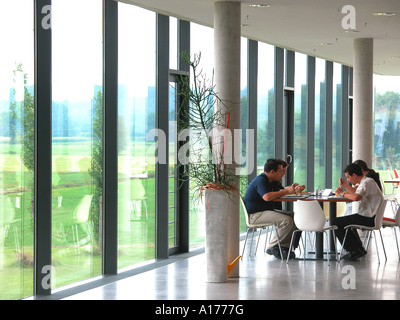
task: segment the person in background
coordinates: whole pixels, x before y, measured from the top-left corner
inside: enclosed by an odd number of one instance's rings
[[[264,172],[253,179],[247,188],[244,199],[244,202],[249,215],[249,219],[251,223],[273,223],[277,225],[277,230],[280,241],[282,251],[283,259],[286,259],[288,254],[291,259],[295,257],[294,252],[288,253],[292,234],[296,229],[293,218],[293,212],[286,211],[282,210],[282,203],[274,200],[285,195],[303,191],[306,186],[295,183],[286,187],[282,186],[281,181],[286,172],[288,165],[286,162],[280,159],[268,159],[264,166]],[[276,235],[271,241],[266,253],[273,255],[277,258],[281,258],[278,243]],[[294,249],[298,246],[301,233],[298,232],[294,241]]]
[[[375,171],[372,169],[368,168],[368,166],[366,162],[362,160],[357,160],[353,162],[361,167],[364,176],[372,178],[377,184],[379,188],[382,192],[382,189],[383,191],[380,179],[379,173]]]

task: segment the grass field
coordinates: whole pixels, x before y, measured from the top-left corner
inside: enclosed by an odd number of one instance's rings
[[[98,246],[99,232],[95,230],[92,221],[86,220],[80,223],[76,220],[77,210],[82,199],[87,195],[93,195],[94,187],[89,171],[91,163],[91,144],[89,139],[69,139],[67,146],[60,138],[52,146],[53,157],[52,192],[52,263],[55,273],[52,286],[58,287],[80,281],[101,274],[102,254]],[[11,146],[4,142],[0,144],[1,159],[0,164],[0,207],[4,218],[0,218],[0,299],[16,299],[32,294],[33,278],[33,253],[32,176],[23,166],[18,145]],[[146,146],[138,144],[132,146],[119,157],[118,250],[118,267],[123,268],[155,258],[155,181],[154,164],[147,162],[144,152]],[[202,211],[197,209],[195,201],[193,200],[190,215],[190,224],[191,246],[202,246],[204,235]],[[131,201],[137,189],[131,176],[144,174],[148,177],[140,180],[143,185],[147,208],[146,218],[144,204]],[[128,150],[135,155],[127,154]]]

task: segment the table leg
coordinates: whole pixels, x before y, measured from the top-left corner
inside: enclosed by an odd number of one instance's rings
[[[318,259],[323,259],[323,253],[324,249],[323,240],[323,234],[322,232],[318,232],[316,233],[315,248],[315,258]],[[323,202],[319,202],[319,203],[323,210]]]
[[[331,225],[333,220],[336,218],[337,214],[337,206],[336,202],[330,202],[329,209],[329,225]],[[329,231],[330,237],[330,250],[334,253],[336,249],[334,241],[333,231]]]

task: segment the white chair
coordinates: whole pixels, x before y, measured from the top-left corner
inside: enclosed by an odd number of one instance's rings
[[[334,229],[335,231],[338,227],[334,225],[326,225],[326,218],[324,212],[317,200],[299,200],[294,203],[294,220],[295,224],[298,229],[293,232],[290,247],[288,252],[291,252],[296,231],[297,232],[322,232],[326,234],[327,244],[327,248],[328,252],[327,255],[328,265],[330,265],[329,242],[329,235],[326,231],[333,231],[334,239],[335,239]],[[304,258],[305,260],[306,249],[304,246]],[[306,241],[304,241],[303,244],[305,246]],[[288,258],[286,263],[290,262]]]
[[[380,264],[379,252],[376,237],[375,235],[375,231],[379,231],[380,236],[385,257],[385,261],[387,258],[381,230],[383,218],[387,202],[388,201],[384,199],[379,206],[376,211],[375,214],[374,226],[373,227],[369,227],[362,225],[349,225],[344,228],[346,231],[341,250],[340,254],[339,259],[342,257],[342,253],[349,229],[353,228],[355,229],[359,229],[363,231],[367,231],[366,237],[368,237],[368,241],[367,248],[368,246],[370,237],[372,232],[374,232],[374,236],[376,247],[378,259],[378,263]]]
[[[133,180],[132,178],[131,191],[131,199],[132,207],[133,211],[131,215],[131,220],[134,221],[143,220],[142,215],[142,202],[144,205],[145,212],[145,216],[144,220],[148,220],[147,204],[147,200],[146,191],[144,187],[141,179],[135,178]]]
[[[387,217],[383,217],[382,224],[382,225],[385,229],[385,227],[393,228],[394,235],[399,258],[400,261],[400,252],[398,242],[396,229],[399,228],[400,231],[400,206],[399,208],[398,206],[397,211],[393,219]]]
[[[399,186],[399,183],[392,183],[392,194],[395,194],[395,190],[397,190]],[[389,169],[387,170],[388,174],[388,177],[391,181],[394,178],[390,170]],[[396,172],[397,174],[397,171]]]
[[[250,223],[249,215],[245,206],[244,201],[242,197],[240,197],[240,199],[244,214],[245,214],[245,218],[247,227],[247,231],[245,240],[242,253],[242,259],[244,258],[243,257],[250,229],[252,229],[253,233],[252,234],[252,239],[253,241],[254,234],[254,230],[259,229],[260,229],[256,247],[255,251],[255,255],[258,247],[259,240],[261,235],[262,229],[273,227],[275,230],[277,236],[281,259],[283,259],[283,255],[282,252],[279,238],[276,225],[263,223],[255,224]],[[251,247],[250,246],[249,254],[250,256],[251,251]]]
[[[380,177],[380,181],[382,186],[382,192],[384,196],[384,198],[390,202],[393,213],[395,215],[399,206],[399,200],[398,202],[399,195],[399,191],[398,187],[397,190],[395,194],[386,194],[385,185],[384,187],[384,182]]]
[[[90,228],[90,223],[88,226],[89,218],[90,208],[93,196],[94,195],[85,195],[81,200],[79,204],[75,209],[73,213],[73,217],[74,223],[72,226],[72,229],[74,241],[78,250],[78,253],[80,253],[80,242],[78,228],[79,225],[86,225],[87,229],[87,233],[89,237],[90,240],[92,240],[92,232]]]

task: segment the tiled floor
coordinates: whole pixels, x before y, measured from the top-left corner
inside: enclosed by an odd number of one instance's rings
[[[378,265],[374,239],[371,240],[369,254],[358,261],[338,263],[334,261],[329,267],[326,261],[315,261],[291,260],[288,264],[264,253],[260,245],[257,255],[250,256],[246,252],[244,259],[240,261],[240,277],[231,279],[226,283],[206,283],[205,278],[204,254],[187,254],[170,261],[165,261],[163,266],[131,276],[121,276],[97,281],[97,286],[82,292],[75,293],[65,296],[66,293],[55,294],[49,299],[96,300],[201,300],[258,300],[281,299],[330,299],[400,299],[400,263],[393,235],[390,229],[383,230],[388,260],[385,262],[380,242],[378,242],[380,250],[381,263]],[[105,281],[103,286],[101,281]]]

